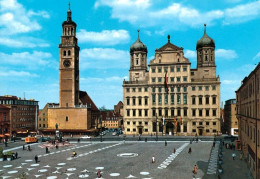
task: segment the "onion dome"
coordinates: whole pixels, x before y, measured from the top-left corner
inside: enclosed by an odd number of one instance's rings
[[[67,25],[73,24],[71,25],[77,26],[75,22],[73,20],[72,22],[71,13],[72,13],[70,9],[70,2],[69,4],[69,8],[67,12],[67,20],[62,23],[62,26]]]
[[[145,51],[147,54],[147,49],[146,45],[145,45],[140,41],[139,36],[139,31],[141,30],[137,30],[138,32],[138,37],[136,41],[131,45],[130,49],[130,53],[134,52],[135,51]]]
[[[214,47],[215,49],[215,44],[214,40],[207,35],[206,30],[206,24],[204,24],[204,34],[202,38],[201,39],[197,41],[196,49],[204,47]]]

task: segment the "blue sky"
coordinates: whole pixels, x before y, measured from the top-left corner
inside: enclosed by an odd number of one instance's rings
[[[196,43],[203,36],[204,23],[207,23],[207,34],[215,40],[217,73],[221,80],[221,100],[224,101],[231,98],[235,98],[235,90],[241,85],[241,80],[251,72],[260,59],[260,1],[252,0],[198,0],[194,1],[186,0],[180,1],[166,0],[87,0],[71,0],[72,19],[77,23],[77,35],[80,48],[80,89],[88,92],[91,97],[98,107],[104,106],[110,109],[123,98],[122,91],[122,85],[123,79],[128,79],[129,61],[129,50],[131,45],[137,39],[137,29],[140,29],[140,39],[148,47],[148,63],[153,58],[155,50],[167,43],[167,35],[171,34],[171,43],[184,48],[184,55],[192,62],[192,68],[196,68]],[[59,96],[58,46],[62,30],[62,22],[67,19],[68,1],[62,0],[0,0],[0,95],[14,95],[21,97],[32,98],[39,101],[40,109],[48,102],[58,102]]]

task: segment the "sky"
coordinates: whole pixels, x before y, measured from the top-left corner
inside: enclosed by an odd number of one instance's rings
[[[77,23],[77,36],[80,49],[80,90],[87,92],[98,107],[104,106],[110,109],[121,100],[123,100],[122,85],[124,79],[128,80],[130,64],[130,47],[137,38],[137,29],[140,29],[140,39],[148,47],[148,62],[153,59],[156,49],[167,43],[167,35],[171,35],[171,43],[184,48],[184,56],[190,60],[192,68],[196,68],[196,43],[203,35],[205,22],[207,26],[207,33],[215,42],[217,73],[220,77],[221,85],[221,102],[235,97],[235,92],[239,87],[244,77],[248,76],[260,61],[260,0],[198,0],[194,1],[186,0],[179,1],[169,0],[70,0],[73,21]],[[59,103],[59,51],[58,47],[62,33],[62,22],[66,20],[69,0],[0,0],[0,96],[7,95],[12,95],[28,99],[34,99],[39,101],[40,110],[49,102]]]

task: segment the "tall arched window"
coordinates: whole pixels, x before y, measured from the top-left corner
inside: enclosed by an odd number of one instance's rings
[[[69,49],[68,51],[68,56],[72,55],[71,54],[71,51]]]
[[[63,54],[63,56],[66,56],[66,51],[64,49]]]
[[[73,35],[73,28],[71,28],[71,35]]]

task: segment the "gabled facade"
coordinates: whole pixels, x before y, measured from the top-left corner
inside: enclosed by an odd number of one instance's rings
[[[149,70],[147,68],[147,47],[141,41],[139,37],[139,30],[137,40],[130,48],[130,60],[129,81],[124,80],[123,84],[124,122],[125,133],[130,135],[135,134],[152,134],[187,135],[216,135],[220,133],[220,78],[216,76],[215,53],[215,42],[207,34],[205,25],[204,35],[197,43],[197,69],[191,69],[191,62],[184,56],[183,48],[175,45],[170,42],[170,36],[168,36],[168,42],[160,48],[155,51],[154,59],[148,64]]]

